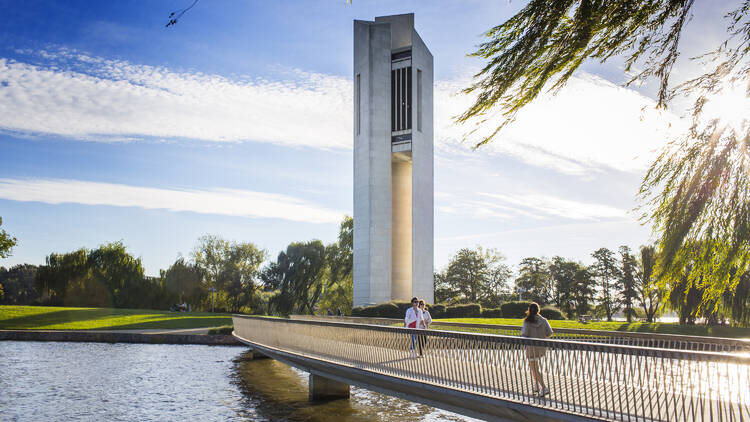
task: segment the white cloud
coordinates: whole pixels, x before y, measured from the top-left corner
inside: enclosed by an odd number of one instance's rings
[[[590,202],[583,202],[542,194],[501,194],[478,192],[471,197],[443,194],[438,200],[437,211],[446,214],[486,219],[487,218],[503,220],[517,220],[521,218],[529,218],[533,220],[556,219],[581,220],[623,219],[628,217],[628,211],[607,205]]]
[[[240,80],[192,72],[177,72],[173,70],[90,56],[62,48],[54,51],[18,52],[45,61],[45,67],[0,58],[0,130],[31,134],[50,134],[74,139],[116,141],[150,138],[185,138],[209,141],[249,141],[329,149],[351,149],[352,99],[351,79],[299,71],[289,72],[287,81]],[[435,127],[437,160],[497,154],[513,157],[528,164],[580,176],[589,176],[605,167],[634,173],[642,171],[670,134],[669,124],[678,124],[673,113],[654,111],[654,102],[633,90],[621,87],[589,74],[582,73],[572,79],[557,95],[545,94],[522,110],[516,121],[505,129],[497,140],[475,153],[461,138],[471,127],[454,125],[452,118],[471,105],[472,97],[456,93],[470,84],[470,77],[435,83]],[[493,129],[500,118],[491,117],[479,134]]]
[[[321,207],[296,198],[284,195],[235,189],[188,190],[154,188],[73,180],[53,179],[0,179],[0,198],[9,200],[41,202],[50,204],[73,203],[89,205],[103,205],[152,209],[163,209],[171,211],[186,211],[199,213],[256,218],[275,218],[293,221],[316,223],[332,223],[340,221],[343,213]]]
[[[0,58],[0,130],[36,134],[50,134],[82,140],[117,141],[144,137],[167,138],[186,138],[209,141],[248,141],[267,142],[291,146],[310,146],[320,148],[351,148],[351,84],[346,79],[324,75],[297,73],[296,80],[287,82],[257,81],[235,81],[218,76],[195,73],[178,73],[163,68],[137,65],[62,51],[57,53],[41,52],[42,57],[68,70],[55,70],[54,66],[42,67]],[[65,59],[63,63],[54,62]]]
[[[683,127],[677,116],[670,112],[654,110],[655,102],[633,90],[621,87],[591,74],[582,73],[569,80],[566,86],[555,95],[544,93],[520,112],[515,122],[507,126],[493,142],[480,148],[478,154],[497,154],[508,155],[535,166],[554,169],[562,173],[585,176],[605,168],[637,173],[646,168],[656,152]],[[436,85],[435,102],[436,139],[439,149],[454,155],[461,150],[468,152],[473,144],[466,144],[459,141],[473,126],[469,124],[462,126],[453,125],[451,118],[467,109],[473,101],[473,97],[454,94],[470,83],[469,78],[462,81],[440,82]],[[481,135],[490,133],[502,119],[498,116],[490,116],[486,124],[470,139],[481,139]]]
[[[588,202],[583,202],[571,200],[543,194],[519,194],[509,195],[479,192],[479,195],[496,200],[503,206],[510,208],[514,207],[521,212],[533,212],[540,216],[552,216],[576,220],[608,219],[609,218],[627,218],[627,211],[607,205]]]

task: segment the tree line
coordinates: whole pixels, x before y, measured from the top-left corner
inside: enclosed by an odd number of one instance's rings
[[[697,283],[690,282],[698,266],[688,264],[676,276],[657,271],[659,258],[656,246],[646,245],[633,252],[628,246],[621,246],[616,252],[606,248],[599,248],[591,254],[594,262],[590,265],[557,256],[550,258],[529,257],[522,259],[515,274],[495,249],[460,249],[442,271],[435,274],[435,301],[439,303],[477,303],[485,307],[497,307],[500,303],[516,300],[531,300],[544,305],[554,305],[570,318],[588,315],[610,320],[621,310],[629,323],[636,317],[652,323],[663,312],[672,310],[676,313],[681,324],[694,324],[700,319],[709,325],[724,322],[745,326],[750,323],[750,272],[745,269],[738,283],[726,288],[718,300],[708,308],[703,301],[704,290],[714,288],[715,283],[708,277]]]
[[[269,254],[253,243],[230,241],[215,235],[201,236],[189,257],[180,257],[157,277],[146,277],[141,260],[131,255],[122,242],[107,243],[91,250],[82,248],[75,251],[48,255],[43,265],[20,264],[10,268],[0,267],[0,304],[167,309],[178,303],[188,303],[193,310],[271,314],[311,313],[319,309],[339,309],[349,314],[352,304],[352,270],[353,220],[346,216],[340,224],[338,240],[325,246],[320,240],[292,243],[274,259],[263,265]]]
[[[227,312],[285,315],[296,313],[325,313],[329,310],[351,313],[352,304],[353,219],[346,216],[340,224],[337,240],[327,245],[319,240],[291,243],[273,259],[269,259],[267,252],[250,242],[233,242],[214,235],[201,236],[189,257],[180,257],[157,277],[145,277],[141,260],[130,255],[122,242],[109,243],[90,250],[84,248],[71,252],[50,254],[40,266],[24,264],[7,269],[0,266],[0,304],[17,304],[168,309],[174,304],[186,302],[195,310]],[[750,322],[750,271],[744,268],[737,282],[726,288],[710,306],[706,306],[704,290],[715,288],[715,282],[702,274],[694,274],[703,268],[689,261],[677,275],[658,271],[659,254],[656,246],[646,245],[635,251],[623,245],[616,252],[602,247],[591,254],[594,262],[588,265],[559,256],[523,258],[514,272],[496,249],[459,249],[442,271],[434,273],[436,304],[455,305],[475,303],[490,310],[510,301],[530,300],[557,307],[568,318],[590,315],[609,320],[620,310],[630,322],[637,317],[651,323],[664,311],[675,311],[681,324],[694,324],[699,320],[709,324],[724,322],[747,326]]]

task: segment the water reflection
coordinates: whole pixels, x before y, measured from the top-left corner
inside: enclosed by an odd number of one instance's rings
[[[0,341],[0,421],[78,420],[137,421],[282,421],[297,422],[336,421],[388,421],[406,419],[413,421],[445,421],[472,420],[457,415],[353,387],[350,399],[314,404],[307,401],[307,374],[270,359],[248,361],[245,348],[195,345],[163,345]]]
[[[387,421],[395,420],[434,421],[475,421],[473,419],[352,386],[349,400],[337,400],[319,403],[309,403],[308,398],[308,374],[271,359],[250,360],[245,353],[235,360],[234,381],[243,393],[247,407],[252,408],[262,417],[271,420],[285,420],[299,422],[319,422],[335,420],[341,422]]]

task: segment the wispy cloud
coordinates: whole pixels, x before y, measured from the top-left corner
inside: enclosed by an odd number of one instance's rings
[[[514,122],[505,128],[493,142],[479,149],[478,154],[499,154],[514,157],[528,164],[551,169],[567,174],[583,176],[608,168],[630,172],[639,172],[646,168],[657,151],[683,127],[676,115],[668,111],[656,110],[654,101],[631,89],[624,88],[591,74],[582,73],[571,78],[565,87],[555,94],[546,92],[520,112]],[[466,143],[460,142],[473,125],[455,125],[451,118],[466,110],[475,98],[456,93],[471,82],[468,78],[463,80],[438,82],[435,95],[436,133],[438,149],[450,154],[467,153],[475,141],[495,129],[502,120],[501,116],[489,115],[486,123]]]
[[[82,140],[119,141],[145,138],[170,139],[185,138],[208,141],[250,141],[328,149],[351,149],[352,99],[351,79],[292,70],[287,74],[288,80],[236,79],[187,71],[183,72],[92,56],[64,48],[50,51],[18,51],[21,57],[29,57],[29,63],[0,58],[0,130],[28,134],[47,134]],[[470,105],[473,97],[457,93],[471,82],[469,77],[435,83],[435,110],[436,155],[448,159],[458,156],[507,155],[531,165],[553,169],[562,173],[587,177],[603,168],[632,172],[642,171],[657,150],[671,134],[677,119],[672,113],[655,111],[652,99],[589,74],[581,74],[572,78],[556,96],[546,93],[525,108],[496,141],[476,152],[471,151],[471,145],[460,140],[471,127],[455,125],[452,119]],[[491,116],[478,135],[493,129],[500,118]]]
[[[234,189],[186,190],[155,188],[74,180],[54,179],[0,179],[0,198],[15,201],[29,201],[53,204],[72,203],[91,205],[103,205],[149,209],[157,209],[254,218],[274,218],[293,221],[315,223],[339,222],[344,213],[329,209],[286,195]]]
[[[626,210],[599,203],[577,201],[544,194],[501,194],[477,192],[470,196],[464,195],[452,195],[444,194],[438,198],[438,211],[442,213],[486,219],[513,220],[524,218],[535,220],[551,219],[576,220],[599,220],[628,218],[628,214]]]
[[[319,148],[351,148],[351,118],[342,118],[351,114],[351,84],[346,79],[325,75],[296,72],[292,81],[238,81],[214,75],[171,71],[165,68],[137,65],[122,61],[108,60],[64,50],[38,53],[49,65],[40,66],[0,58],[0,130],[36,134],[49,134],[83,140],[114,141],[136,139],[140,137],[163,138],[185,138],[209,141],[252,141],[294,146],[309,146]]]
[[[582,202],[549,195],[537,194],[520,194],[510,195],[479,192],[479,195],[496,201],[498,206],[503,206],[509,209],[515,208],[518,212],[532,213],[538,216],[551,216],[576,220],[623,218],[627,217],[627,211],[607,205],[589,202]]]

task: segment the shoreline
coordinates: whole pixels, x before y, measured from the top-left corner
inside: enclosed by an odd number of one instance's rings
[[[245,346],[231,335],[220,334],[216,335],[203,334],[157,333],[143,333],[108,331],[59,330],[8,330],[0,329],[0,341],[31,341],[54,342],[82,342],[115,343],[164,344],[188,344],[234,346]]]

